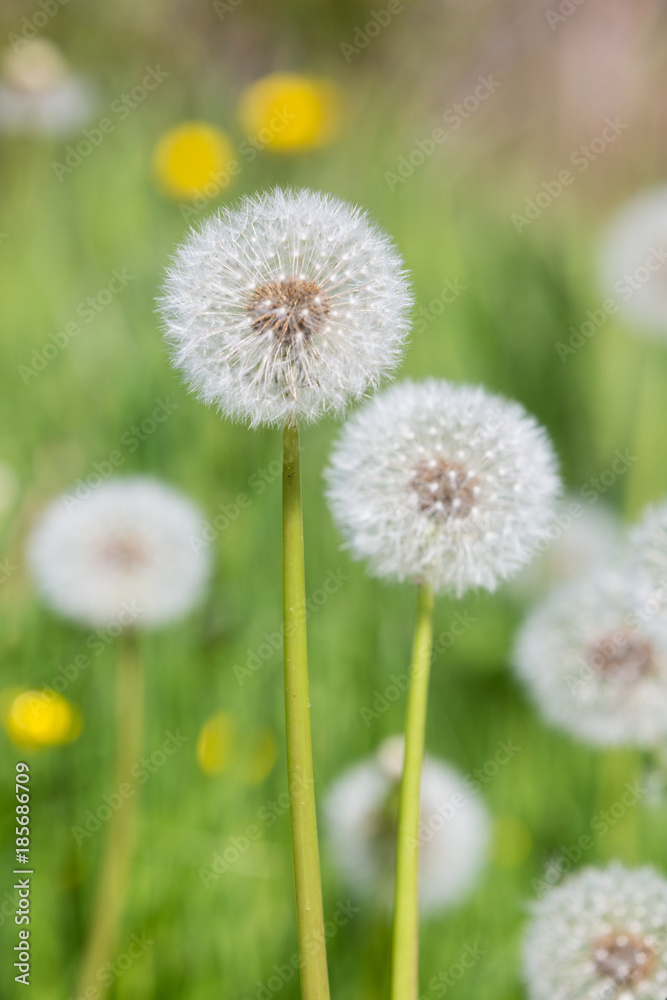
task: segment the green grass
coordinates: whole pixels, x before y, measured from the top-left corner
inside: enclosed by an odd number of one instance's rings
[[[174,77],[61,183],[50,168],[64,143],[4,142],[0,154],[7,168],[0,253],[4,275],[1,458],[17,468],[21,496],[2,524],[4,554],[18,567],[0,589],[3,684],[45,685],[84,648],[87,636],[37,605],[22,558],[26,534],[39,507],[120,449],[122,473],[151,472],[189,492],[211,517],[245,491],[253,500],[214,541],[215,575],[206,604],[182,625],[145,638],[148,753],[159,747],[170,729],[188,738],[142,788],[140,832],[119,955],[135,933],[154,942],[114,984],[115,1000],[258,998],[274,967],[288,965],[296,948],[287,811],[268,827],[257,813],[286,790],[280,648],[241,684],[236,673],[264,636],[280,629],[280,518],[279,435],[231,426],[188,394],[169,365],[153,309],[162,270],[185,225],[178,209],[155,193],[149,176],[150,146],[162,127],[186,113],[229,122],[232,97],[220,107],[212,87],[196,95]],[[521,400],[548,428],[556,442],[569,488],[576,490],[607,467],[616,449],[634,448],[640,459],[604,498],[632,513],[667,490],[667,466],[661,456],[666,360],[658,348],[630,337],[614,320],[563,365],[553,346],[601,300],[587,260],[598,220],[561,205],[519,237],[508,219],[525,194],[513,175],[486,177],[479,165],[468,174],[452,158],[435,157],[392,194],[382,175],[412,140],[412,130],[392,131],[389,107],[369,100],[336,150],[288,162],[263,156],[247,168],[228,198],[280,180],[322,188],[362,203],[393,233],[414,276],[418,307],[427,307],[456,276],[469,287],[412,341],[401,375],[478,381]],[[523,609],[507,593],[436,604],[436,637],[460,608],[476,618],[470,630],[434,663],[427,735],[428,750],[469,772],[493,758],[498,740],[511,740],[522,749],[483,789],[493,816],[519,819],[531,833],[528,857],[508,867],[492,859],[471,901],[423,927],[422,995],[438,996],[428,982],[456,962],[467,944],[478,944],[485,954],[455,987],[458,1000],[486,996],[507,1000],[519,997],[518,952],[526,905],[548,861],[577,840],[647,764],[633,752],[597,753],[545,727],[509,675],[507,657]],[[360,712],[407,667],[415,609],[412,588],[382,587],[342,553],[322,495],[322,472],[336,428],[327,422],[302,432],[307,586],[312,593],[330,571],[344,573],[344,583],[310,619],[311,694],[315,763],[320,798],[337,774],[403,726],[403,699],[366,724]],[[2,737],[2,884],[9,888],[13,861],[13,762],[27,758],[32,768],[33,1000],[72,997],[104,830],[77,846],[70,831],[110,788],[114,649],[111,645],[64,692],[82,711],[86,723],[80,739],[69,747],[25,754]],[[281,749],[278,764],[263,785],[249,790],[235,773],[209,778],[196,767],[195,742],[202,721],[219,708],[233,713],[243,739],[261,725],[273,729]],[[364,907],[329,942],[333,997],[385,998],[388,989],[389,929],[386,919]],[[667,863],[664,829],[667,807],[642,801],[597,842],[584,860]],[[18,370],[122,267],[134,280],[26,385]],[[198,871],[256,822],[262,835],[227,872],[205,889]],[[165,398],[178,406],[134,451],[126,437]],[[348,896],[331,865],[324,845],[324,906],[329,917]],[[9,917],[0,927],[3,954],[11,953],[17,930]],[[251,476],[272,468],[265,491],[253,489]],[[110,93],[135,80],[116,67]],[[299,996],[296,975],[279,992],[284,1000]],[[3,996],[22,995],[4,968]]]

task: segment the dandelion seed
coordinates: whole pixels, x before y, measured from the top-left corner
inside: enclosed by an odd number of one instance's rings
[[[34,530],[29,547],[29,559],[36,583],[46,601],[61,614],[83,623],[99,626],[120,622],[129,614],[133,625],[152,626],[170,621],[186,613],[200,599],[209,574],[208,551],[192,544],[192,539],[201,536],[203,518],[196,507],[179,493],[158,481],[147,477],[109,480],[81,501],[66,497],[56,500],[47,509]]]
[[[590,867],[570,876],[560,885],[552,889],[534,906],[524,942],[524,974],[530,1000],[664,1000],[667,989],[667,881],[650,867],[632,870],[615,863],[604,869]]]
[[[401,356],[408,329],[407,314],[411,301],[400,258],[387,237],[374,227],[363,213],[331,197],[307,191],[277,190],[245,200],[211,217],[180,246],[168,276],[162,306],[174,362],[205,402],[217,404],[225,415],[257,425],[309,422],[327,413],[338,413],[393,370]]]
[[[459,595],[477,585],[493,591],[499,581],[513,575],[534,553],[552,517],[559,484],[555,454],[543,430],[518,405],[477,388],[430,380],[421,383],[405,382],[376,397],[348,421],[336,446],[327,472],[328,495],[334,518],[355,559],[368,559],[374,575],[399,580],[426,581],[438,591],[453,591]]]
[[[346,771],[331,788],[325,803],[325,822],[334,860],[346,883],[364,897],[373,899],[383,907],[391,907],[397,823],[399,785],[402,771],[403,739],[396,737],[384,742],[374,756]],[[425,757],[421,787],[421,821],[419,838],[420,890],[420,908],[424,914],[460,903],[472,890],[485,861],[489,835],[489,821],[486,808],[478,797],[472,795],[463,778],[455,769],[441,761]]]
[[[528,617],[518,636],[514,658],[517,671],[542,714],[551,722],[589,743],[604,745],[624,744],[651,747],[667,735],[667,626],[651,593],[636,578],[605,569],[584,580],[557,589]]]

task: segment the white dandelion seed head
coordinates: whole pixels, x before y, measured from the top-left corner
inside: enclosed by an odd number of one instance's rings
[[[532,917],[525,936],[523,953],[524,975],[530,1000],[663,1000],[667,994],[667,881],[650,867],[630,870],[617,862],[604,869],[588,867],[568,877],[560,885],[550,889],[532,908]]]
[[[78,128],[88,120],[95,102],[91,85],[80,76],[72,74],[60,50],[48,39],[39,38],[29,41],[16,50],[6,50],[2,57],[2,73],[0,77],[0,130],[10,133],[23,133],[64,134]]]
[[[325,824],[333,859],[344,881],[361,896],[389,909],[392,901],[399,785],[402,771],[403,741],[401,737],[393,737],[383,743],[375,755],[348,770],[333,784],[325,801]],[[485,862],[490,828],[488,813],[480,798],[469,789],[460,773],[446,763],[426,756],[423,765],[421,788],[421,822],[419,838],[420,866],[420,910],[425,914],[455,905],[470,893]]]
[[[480,389],[431,379],[420,383],[404,382],[375,397],[347,422],[334,449],[327,475],[329,500],[335,521],[355,559],[369,559],[371,571],[377,576],[397,580],[427,580],[439,591],[453,591],[459,595],[473,586],[494,590],[499,581],[511,577],[534,553],[552,517],[559,484],[556,459],[547,435],[520,405]]]
[[[632,745],[650,747],[667,734],[667,626],[664,619],[664,608],[638,579],[630,574],[604,569],[588,578],[557,589],[528,616],[519,633],[514,654],[516,669],[541,713],[551,722],[589,743],[601,745]]]
[[[66,495],[51,503],[41,517],[30,539],[28,557],[37,587],[47,602],[58,612],[81,623],[96,626],[106,626],[117,623],[149,627],[172,621],[186,613],[201,597],[210,572],[208,549],[192,544],[201,534],[203,517],[192,502],[170,487],[149,477],[108,480],[80,501]]]
[[[337,414],[392,372],[401,358],[408,331],[408,314],[412,300],[401,259],[388,237],[372,224],[363,212],[331,196],[309,191],[275,190],[241,200],[234,208],[224,208],[191,233],[177,251],[167,277],[161,306],[174,363],[205,402],[216,404],[226,416],[256,425],[313,421],[327,413]]]
[[[593,504],[583,503],[580,496],[568,495],[559,502],[553,528],[549,533],[549,542],[544,551],[534,559],[513,581],[512,588],[518,597],[530,599],[533,604],[536,594],[544,594],[556,586],[591,574],[612,562],[620,553],[622,545],[622,533],[620,521],[616,512],[599,500]]]
[[[647,508],[640,522],[632,531],[629,539],[630,557],[634,566],[648,586],[665,586],[667,582],[667,501]]]
[[[667,335],[667,185],[645,190],[622,206],[603,232],[600,242],[598,268],[602,287],[614,301],[623,317],[639,332],[663,338]]]

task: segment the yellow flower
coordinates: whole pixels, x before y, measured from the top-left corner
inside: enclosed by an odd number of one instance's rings
[[[229,768],[234,756],[236,728],[233,718],[229,713],[219,712],[210,717],[201,728],[198,739],[196,749],[197,760],[202,771],[208,775],[218,775],[224,773]]]
[[[203,192],[210,198],[230,184],[236,170],[236,161],[232,144],[226,132],[202,122],[189,121],[184,122],[165,133],[158,142],[153,152],[153,170],[159,184],[166,194],[175,199],[192,199]]]
[[[274,766],[277,754],[277,748],[274,734],[268,729],[259,729],[256,734],[251,747],[244,760],[243,775],[244,782],[249,785],[258,785],[268,777]]]
[[[341,98],[339,89],[333,81],[289,73],[274,73],[257,80],[246,89],[240,102],[239,115],[243,129],[262,147],[281,153],[296,153],[327,145],[334,139],[339,127],[341,112]]]
[[[59,694],[32,690],[11,691],[3,713],[5,725],[10,738],[18,747],[44,747],[65,744],[73,741],[79,735],[82,725],[80,713],[77,708]]]

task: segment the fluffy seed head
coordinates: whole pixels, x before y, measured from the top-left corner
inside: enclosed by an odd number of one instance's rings
[[[397,823],[398,793],[403,763],[403,740],[397,736],[384,742],[375,755],[345,772],[332,786],[325,803],[326,827],[333,857],[343,879],[364,898],[369,898],[387,909],[391,906]],[[456,904],[472,890],[485,859],[489,830],[488,812],[479,798],[471,793],[460,774],[450,766],[427,756],[424,761],[421,789],[421,819],[419,835],[420,869],[420,909],[426,913]]]
[[[667,501],[659,505],[647,508],[639,524],[635,527],[630,536],[631,558],[635,567],[648,586],[655,587],[663,586],[667,580]]]
[[[53,502],[43,514],[30,539],[29,560],[36,583],[46,601],[60,613],[79,622],[96,626],[119,624],[147,627],[171,621],[186,613],[201,596],[209,574],[209,558],[206,549],[193,545],[192,540],[201,535],[203,516],[191,502],[173,489],[147,477],[110,480],[80,501],[67,495]]]
[[[237,206],[209,217],[198,231],[192,231],[178,250],[168,274],[161,306],[174,363],[204,400],[217,405],[225,415],[256,425],[315,420],[327,412],[338,413],[392,371],[400,359],[407,334],[411,297],[400,258],[389,239],[374,226],[362,212],[330,196],[310,191],[277,190],[241,200]]]
[[[88,81],[71,73],[61,52],[49,39],[39,37],[23,43],[19,48],[6,50],[0,54],[1,67],[0,80],[0,131],[19,134],[63,134],[74,131],[84,125],[93,110],[95,96]]]
[[[616,862],[605,869],[589,867],[568,878],[559,886],[551,889],[533,908],[524,943],[524,973],[530,1000],[663,1000],[667,993],[667,882],[650,867],[630,871]]]
[[[377,576],[400,580],[429,580],[438,591],[462,592],[477,585],[493,591],[499,580],[512,576],[534,553],[552,516],[559,485],[555,456],[543,429],[517,404],[474,387],[454,385],[444,381],[429,380],[421,383],[405,382],[377,396],[348,421],[335,448],[327,474],[328,495],[335,520],[355,558],[369,559],[371,569]]]
[[[664,338],[667,334],[667,186],[660,186],[643,192],[624,205],[610,222],[600,241],[599,262],[600,281],[604,289],[613,299],[621,313],[636,331]]]
[[[667,735],[667,625],[664,620],[664,608],[636,577],[604,569],[585,579],[557,589],[528,617],[518,636],[514,658],[517,670],[538,707],[547,719],[587,742],[603,745],[624,744],[651,747]]]

